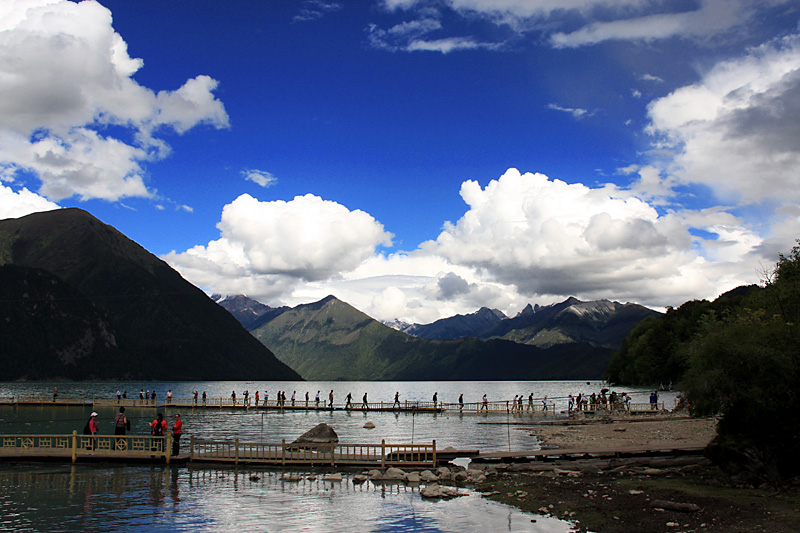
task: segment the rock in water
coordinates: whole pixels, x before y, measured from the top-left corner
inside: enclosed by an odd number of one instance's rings
[[[333,428],[325,423],[321,423],[316,426],[296,439],[292,444],[324,444],[332,442],[338,443],[339,439],[337,434]]]

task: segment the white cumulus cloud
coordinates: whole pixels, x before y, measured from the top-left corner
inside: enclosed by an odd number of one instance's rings
[[[58,205],[32,192],[25,188],[15,192],[9,187],[0,185],[0,220],[10,218],[18,218],[36,212],[47,211],[61,208]]]
[[[650,124],[648,130],[656,139],[661,149],[669,148],[673,153],[668,170],[680,182],[688,184],[703,184],[713,189],[723,200],[747,203],[772,199],[781,203],[797,203],[800,199],[800,116],[800,35],[794,34],[752,49],[746,56],[717,64],[697,83],[677,89],[670,94],[651,103],[649,107]]]
[[[6,0],[0,4],[0,164],[6,177],[20,169],[34,173],[41,181],[41,194],[56,200],[78,195],[81,199],[98,198],[113,201],[132,196],[147,197],[152,195],[145,182],[142,163],[166,157],[170,149],[161,137],[165,126],[181,134],[201,123],[220,128],[228,126],[228,117],[222,104],[213,94],[217,81],[203,74],[188,80],[176,90],[154,91],[138,84],[132,77],[143,65],[143,60],[129,57],[125,40],[113,30],[111,12],[93,0],[76,3],[64,0]],[[118,127],[116,134],[107,133],[109,124]]]
[[[310,283],[335,277],[354,269],[374,255],[377,246],[390,246],[392,237],[371,215],[359,210],[350,210],[340,204],[311,195],[299,196],[290,201],[262,202],[245,193],[223,208],[221,220],[218,224],[222,237],[203,246],[196,246],[182,253],[170,252],[164,259],[195,283],[221,293],[244,293],[252,295],[286,296],[300,282]]]
[[[523,295],[575,295],[586,298],[605,297],[610,294],[617,298],[653,303],[664,298],[675,300],[713,294],[716,289],[713,280],[703,275],[701,268],[704,260],[693,251],[689,226],[674,214],[660,215],[654,207],[631,195],[613,196],[607,188],[592,189],[581,184],[570,184],[539,174],[522,174],[514,168],[482,188],[474,180],[462,183],[461,195],[470,208],[455,224],[449,223],[435,241],[423,243],[421,248],[456,265],[467,266],[488,273],[501,283],[514,286]]]

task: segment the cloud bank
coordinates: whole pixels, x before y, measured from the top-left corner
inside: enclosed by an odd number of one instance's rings
[[[40,180],[39,193],[54,201],[76,196],[83,200],[94,198],[115,201],[127,197],[152,197],[154,193],[147,185],[142,163],[165,158],[169,153],[169,145],[161,138],[168,129],[180,134],[202,123],[220,129],[228,126],[228,118],[223,105],[213,94],[218,81],[204,75],[189,79],[177,90],[156,92],[137,83],[132,77],[143,65],[143,60],[129,57],[124,39],[113,29],[110,11],[95,1],[6,0],[0,4],[0,172],[5,181],[20,180],[32,174]]]

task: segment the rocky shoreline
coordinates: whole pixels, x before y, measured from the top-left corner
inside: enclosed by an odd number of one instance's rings
[[[477,485],[488,497],[533,513],[553,516],[574,522],[577,531],[616,532],[644,531],[653,532],[724,532],[749,531],[791,532],[800,531],[800,482],[786,487],[750,486],[725,473],[701,455],[670,455],[658,457],[633,457],[525,463],[474,465],[484,471],[486,481]],[[694,419],[678,416],[658,416],[648,418],[573,420],[531,427],[530,432],[539,438],[543,446],[569,448],[591,445],[602,448],[649,445],[662,446],[678,442],[704,447],[714,438],[716,419]]]

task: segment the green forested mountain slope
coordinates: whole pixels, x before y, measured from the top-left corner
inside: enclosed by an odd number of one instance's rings
[[[432,340],[413,337],[384,325],[336,298],[330,296],[316,303],[298,306],[283,313],[266,324],[252,331],[253,335],[266,345],[284,362],[302,374],[306,379],[319,380],[466,380],[585,379],[598,378],[605,370],[611,350],[575,343],[544,349],[501,340],[484,341],[470,338],[454,340]]]

